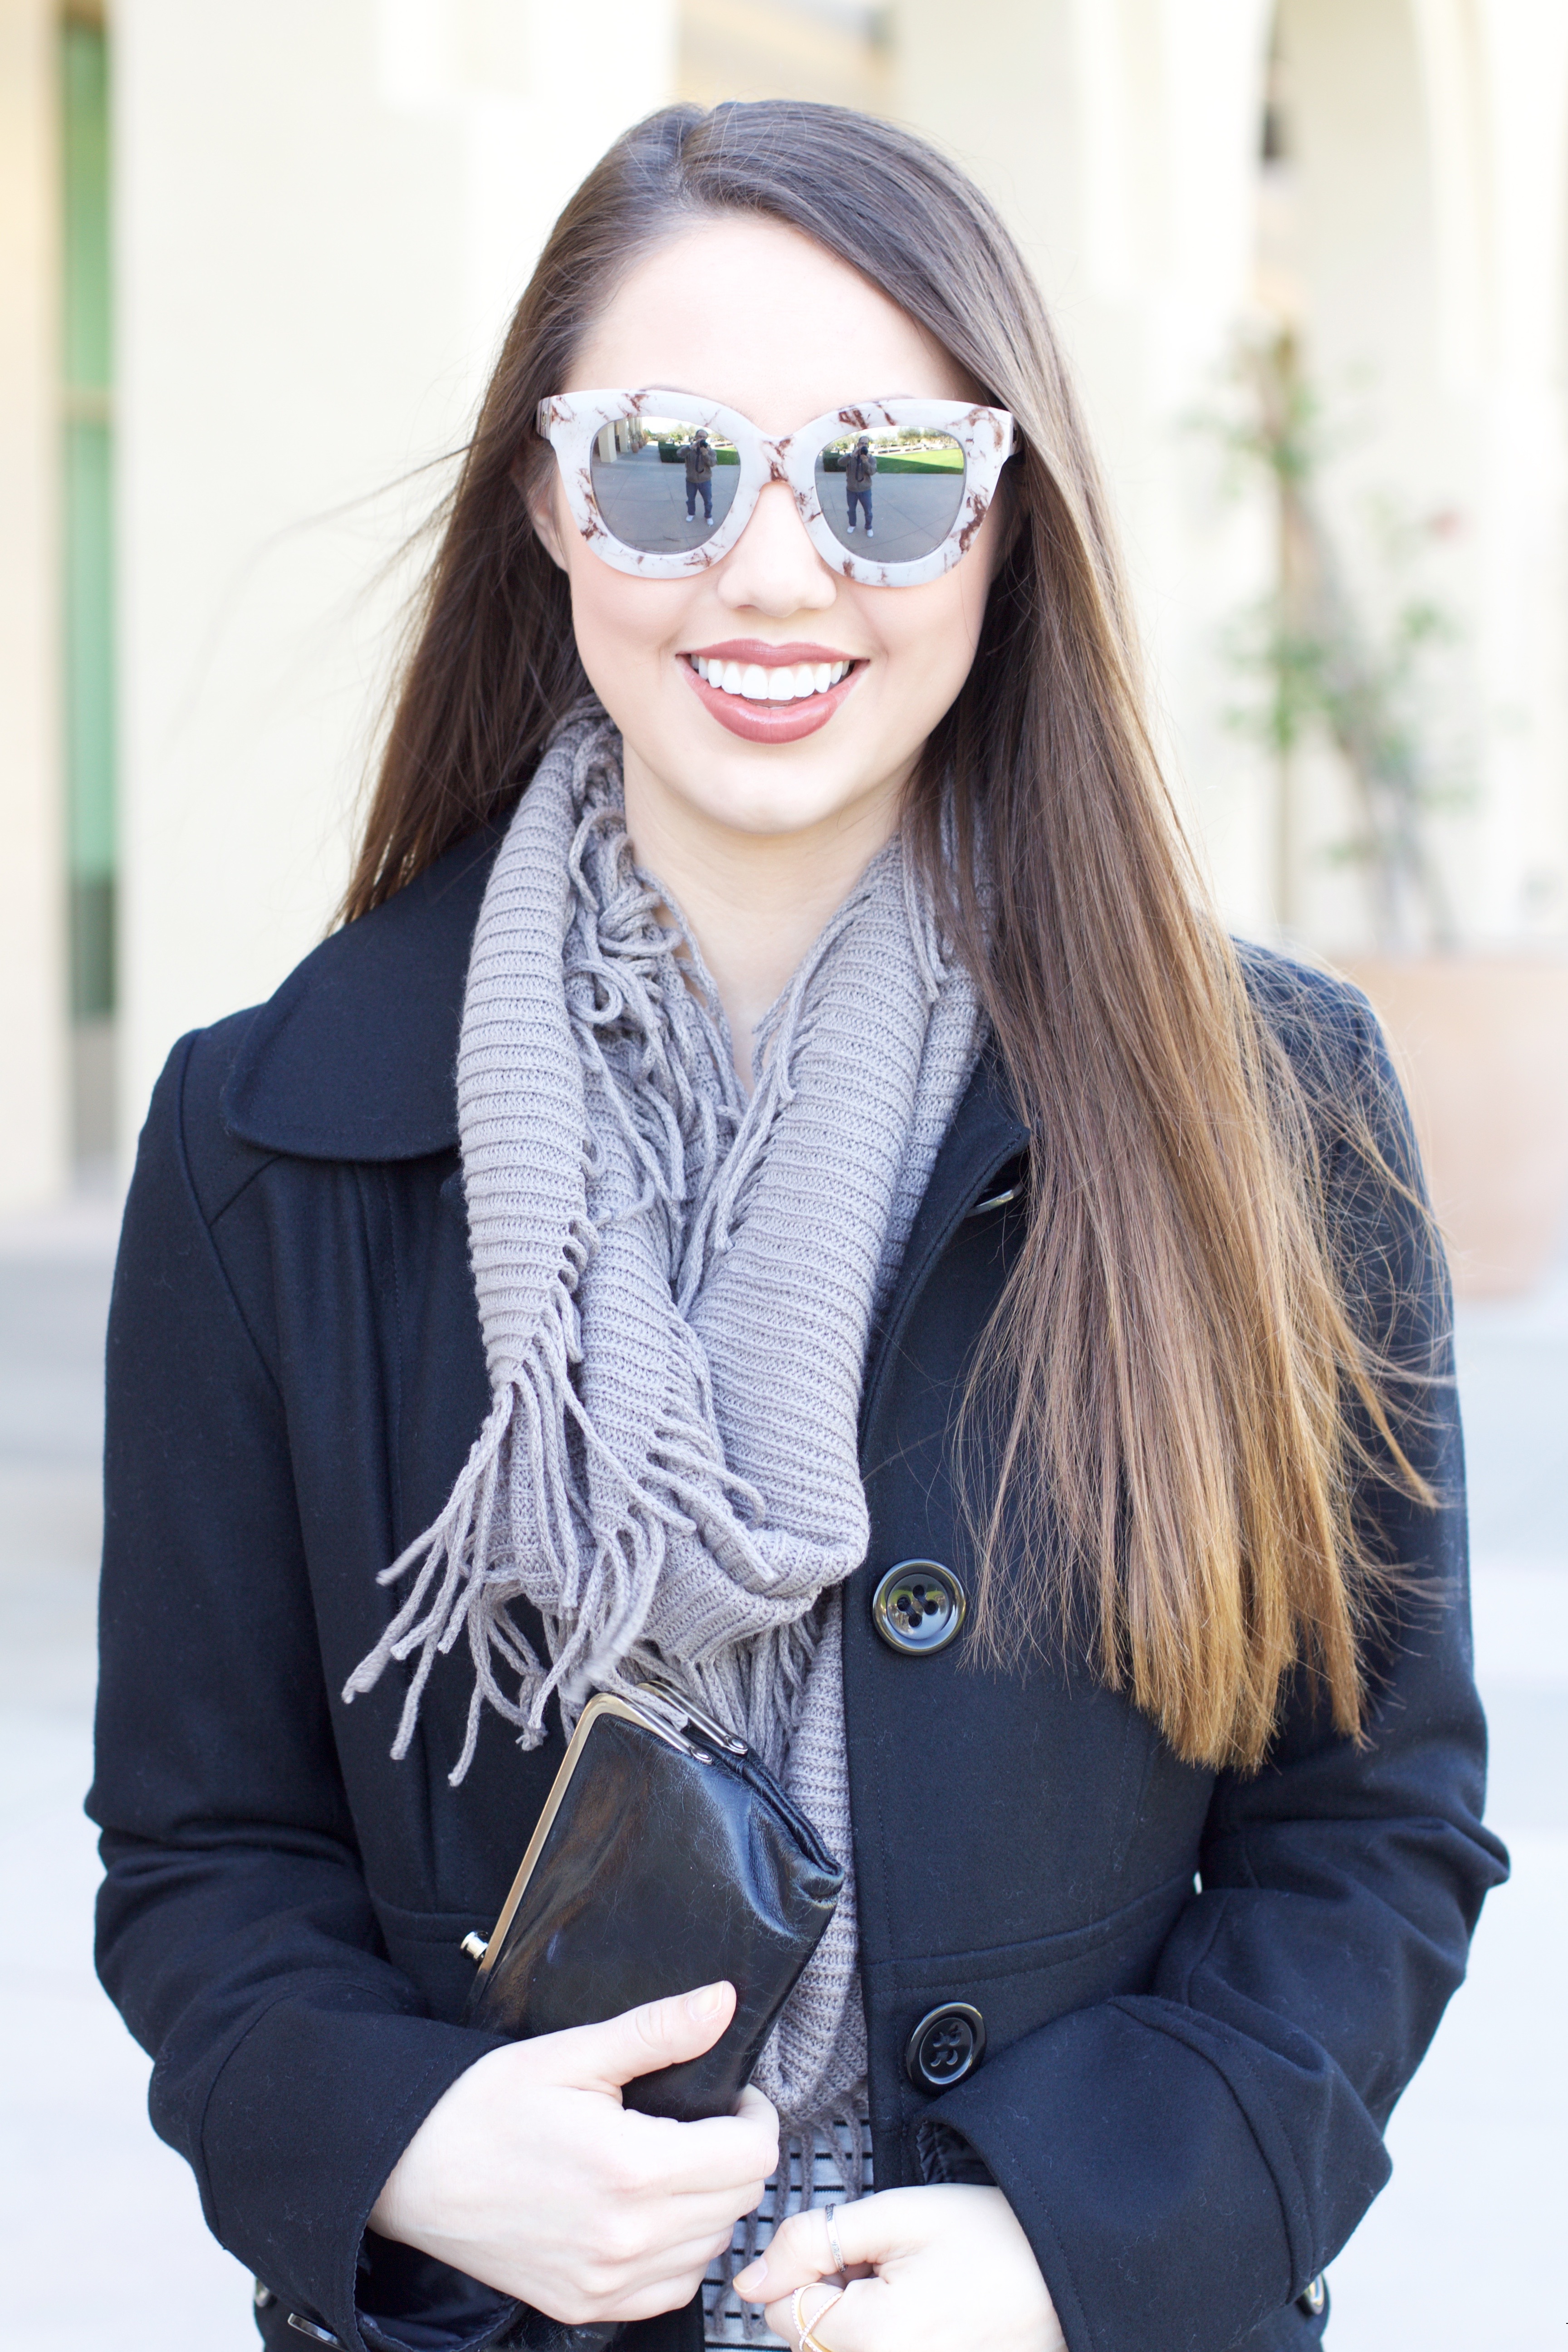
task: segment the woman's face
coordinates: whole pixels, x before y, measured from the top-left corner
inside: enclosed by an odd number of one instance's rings
[[[857,586],[828,568],[809,541],[786,484],[769,485],[737,544],[715,565],[676,581],[645,581],[611,569],[581,539],[556,476],[537,521],[547,548],[569,573],[576,641],[590,681],[625,738],[628,815],[646,814],[649,832],[760,836],[864,834],[868,854],[896,823],[900,794],[925,738],[956,697],[973,659],[994,558],[994,506],[962,561],[941,579],[910,588]],[[774,438],[858,399],[900,396],[972,402],[982,396],[951,358],[871,283],[802,235],[777,224],[727,217],[692,226],[639,263],[587,334],[563,391],[651,386],[696,394],[734,408]],[[847,691],[833,694],[826,721],[792,741],[749,740],[746,700],[700,688],[694,656],[774,667],[824,659],[853,665]]]

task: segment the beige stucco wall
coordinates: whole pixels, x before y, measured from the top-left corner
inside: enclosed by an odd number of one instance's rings
[[[67,1178],[68,1115],[63,797],[59,772],[58,506],[58,447],[56,288],[58,282],[55,114],[55,15],[47,0],[0,0],[0,1213],[50,1196]]]
[[[1247,928],[1267,924],[1267,815],[1247,754],[1222,723],[1227,695],[1215,645],[1227,615],[1262,583],[1267,535],[1257,504],[1222,500],[1194,418],[1213,406],[1237,324],[1248,299],[1253,260],[1253,192],[1269,10],[1266,0],[1206,0],[1175,9],[1156,0],[991,0],[984,45],[954,42],[952,12],[938,0],[899,0],[895,45],[899,110],[954,150],[993,194],[1022,239],[1076,366],[1121,522],[1172,771],[1231,918]]]
[[[343,882],[350,821],[406,574],[377,579],[445,477],[405,478],[459,443],[496,340],[554,211],[616,130],[668,93],[673,73],[674,16],[656,0],[616,16],[615,40],[595,42],[592,71],[543,1],[275,0],[259,11],[195,0],[121,0],[116,16],[122,724],[122,1095],[133,1124],[170,1043],[184,1030],[265,995],[320,934]]]
[[[676,96],[708,107],[725,99],[789,98],[887,112],[892,82],[890,41],[870,36],[853,10],[837,13],[784,0],[680,0]],[[869,20],[871,10],[858,13]]]

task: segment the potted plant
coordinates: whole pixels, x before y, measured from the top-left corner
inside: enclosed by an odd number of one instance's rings
[[[1245,354],[1245,413],[1226,435],[1236,452],[1264,470],[1274,494],[1278,572],[1264,609],[1233,637],[1232,658],[1263,688],[1242,719],[1269,747],[1277,771],[1277,861],[1281,914],[1289,925],[1300,754],[1311,741],[1330,746],[1351,786],[1357,825],[1331,852],[1364,875],[1373,947],[1335,960],[1367,994],[1386,1028],[1411,1097],[1438,1216],[1449,1239],[1460,1295],[1501,1296],[1530,1288],[1553,1258],[1568,1213],[1568,962],[1541,954],[1479,951],[1468,946],[1434,848],[1434,824],[1470,795],[1437,741],[1426,688],[1432,657],[1459,635],[1448,614],[1428,595],[1405,594],[1380,630],[1357,599],[1321,491],[1322,430],[1292,333],[1284,330]],[[1439,515],[1426,528],[1446,530],[1452,520]]]

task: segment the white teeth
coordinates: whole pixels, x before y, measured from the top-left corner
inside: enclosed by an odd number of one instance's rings
[[[844,661],[766,667],[754,663],[742,666],[735,661],[723,662],[715,657],[691,656],[692,665],[700,677],[712,688],[758,702],[784,703],[827,692],[847,676],[853,664]]]

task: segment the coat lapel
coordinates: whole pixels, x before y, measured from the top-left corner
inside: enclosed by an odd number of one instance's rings
[[[263,1149],[306,1159],[388,1163],[454,1150],[458,1141],[455,1071],[470,946],[500,831],[491,827],[469,836],[373,913],[329,936],[254,1015],[223,1091],[221,1112],[232,1135]]]
[[[930,1274],[963,1220],[972,1213],[997,1175],[1029,1151],[1030,1133],[1015,1107],[998,1055],[990,1045],[982,1054],[934,1165],[927,1191],[914,1222],[899,1274],[881,1322],[870,1343],[862,1393],[861,1449],[863,1461],[886,1391],[889,1369]]]

